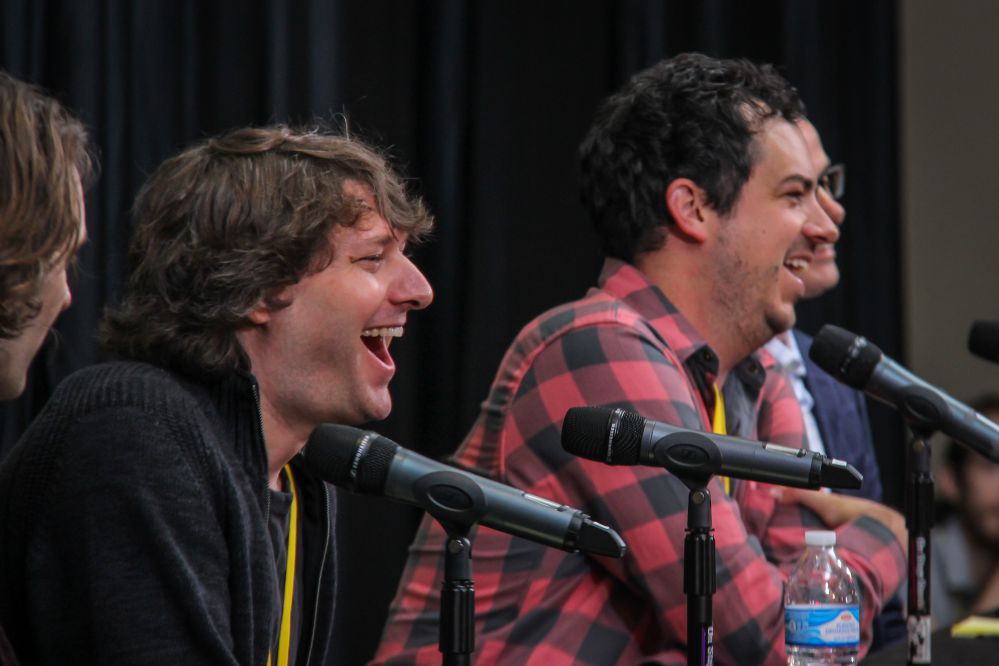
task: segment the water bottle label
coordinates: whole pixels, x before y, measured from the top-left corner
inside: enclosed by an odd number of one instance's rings
[[[785,607],[785,641],[788,646],[829,647],[852,646],[859,644],[860,634],[860,614],[858,606],[800,605]]]

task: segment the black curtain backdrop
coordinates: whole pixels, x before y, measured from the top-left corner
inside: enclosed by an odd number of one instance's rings
[[[687,49],[774,63],[799,87],[833,160],[848,163],[847,220],[839,251],[844,281],[835,291],[800,308],[799,324],[811,333],[828,321],[864,334],[897,359],[902,341],[897,180],[896,3],[889,0],[681,1],[398,1],[4,0],[0,5],[0,67],[49,89],[86,121],[99,148],[103,174],[87,195],[89,243],[83,250],[73,284],[75,301],[32,368],[30,388],[22,400],[2,405],[2,450],[10,447],[62,377],[99,359],[93,334],[104,304],[115,301],[127,269],[124,259],[131,226],[129,206],[141,182],[160,161],[191,142],[230,127],[273,122],[309,123],[317,119],[348,128],[388,148],[436,213],[439,227],[415,257],[437,290],[434,306],[411,317],[406,337],[392,346],[398,364],[393,415],[376,428],[404,445],[438,457],[452,451],[470,427],[506,346],[525,323],[548,307],[579,296],[592,284],[600,264],[596,240],[577,200],[575,151],[598,102],[640,68]],[[341,505],[339,533],[342,561],[339,663],[360,663],[373,651],[419,512],[378,499],[345,496]],[[899,504],[901,424],[885,409],[873,410],[887,498]]]

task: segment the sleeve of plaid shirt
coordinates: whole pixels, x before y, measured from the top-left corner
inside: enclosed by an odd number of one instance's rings
[[[498,453],[499,479],[529,492],[583,509],[597,520],[615,526],[629,546],[625,559],[586,558],[592,575],[621,590],[611,596],[629,600],[627,612],[606,604],[598,613],[623,613],[641,618],[638,622],[602,622],[605,626],[628,627],[623,637],[605,633],[605,642],[640,643],[640,652],[659,663],[685,663],[686,614],[682,559],[688,490],[666,471],[645,467],[613,467],[571,456],[560,448],[560,424],[568,408],[580,405],[611,405],[633,410],[651,418],[700,430],[706,429],[706,418],[681,367],[654,339],[637,328],[618,324],[576,328],[548,343],[535,358],[514,391],[513,401],[499,434],[501,449]],[[711,481],[717,557],[717,590],[714,596],[715,657],[719,664],[784,664],[782,593],[787,568],[770,563],[758,537],[746,533],[739,504],[726,496],[719,481]],[[870,520],[843,527],[841,556],[861,575],[865,617],[870,617],[883,601],[884,588],[898,585],[902,551],[886,528]],[[779,507],[765,486],[746,487],[742,494],[768,535],[781,537],[772,553],[790,559],[789,543],[803,543],[804,524],[797,513]],[[547,635],[586,634],[601,616],[591,617],[564,606],[544,632],[533,627],[533,657],[545,652]],[[430,583],[422,573],[435,567],[411,560],[402,581],[410,586]],[[575,627],[558,627],[558,623],[577,623]],[[390,640],[395,632],[391,627],[385,631]],[[414,543],[414,553],[425,544]],[[516,647],[525,655],[522,641]]]

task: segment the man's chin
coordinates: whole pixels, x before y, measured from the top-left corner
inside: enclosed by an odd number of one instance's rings
[[[312,415],[313,419],[321,423],[327,423],[360,427],[370,423],[381,421],[388,417],[391,411],[392,404],[390,396],[355,396],[352,403],[346,404],[342,403],[337,406]]]
[[[391,396],[386,393],[384,396],[378,396],[374,399],[369,401],[364,407],[365,422],[370,422],[381,421],[385,419],[391,414],[392,404]]]
[[[768,313],[766,321],[770,334],[763,342],[760,346],[773,337],[789,330],[795,325],[796,319],[796,315],[793,306],[789,306]]]
[[[837,286],[839,281],[839,273],[835,263],[830,266],[824,267],[812,267],[809,273],[804,279],[805,289],[805,293],[802,299],[806,300],[818,297]]]
[[[4,374],[0,373],[0,401],[5,401],[17,399],[25,390],[27,381],[25,373],[19,373]]]

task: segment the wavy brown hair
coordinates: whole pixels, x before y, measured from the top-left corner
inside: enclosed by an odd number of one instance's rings
[[[16,338],[41,309],[39,291],[45,274],[75,253],[80,243],[79,225],[83,214],[79,197],[79,187],[90,180],[93,165],[85,126],[67,112],[58,101],[46,95],[38,88],[0,71],[0,338]]]
[[[302,131],[283,126],[240,129],[191,147],[163,163],[140,190],[134,206],[135,230],[129,254],[133,268],[120,306],[105,313],[100,332],[101,343],[112,352],[194,374],[214,374],[250,366],[234,334],[249,323],[248,315],[262,300],[275,307],[286,305],[275,300],[278,292],[327,265],[332,258],[330,235],[334,225],[352,226],[365,210],[364,202],[344,192],[348,180],[370,188],[380,212],[391,226],[417,240],[431,229],[433,220],[419,197],[409,195],[403,182],[380,153],[356,138],[317,130]]]

